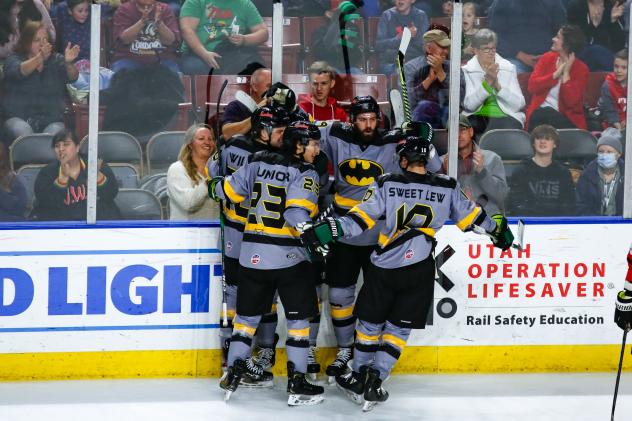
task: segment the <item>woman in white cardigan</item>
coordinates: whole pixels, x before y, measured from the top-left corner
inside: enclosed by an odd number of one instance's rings
[[[497,37],[495,33],[488,29],[480,29],[472,39],[472,44],[475,54],[462,68],[466,85],[463,113],[468,116],[477,136],[490,129],[523,129],[525,121],[525,115],[523,111],[525,104],[525,100],[519,85],[515,66],[496,53]]]
[[[206,181],[205,170],[207,162],[216,150],[216,142],[213,132],[207,125],[199,124],[190,127],[185,134],[185,143],[181,149],[177,161],[170,165],[167,174],[167,190],[170,199],[170,220],[219,220],[219,208],[217,203],[209,198]]]

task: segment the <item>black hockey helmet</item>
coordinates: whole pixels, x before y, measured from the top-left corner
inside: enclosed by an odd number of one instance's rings
[[[400,158],[405,157],[409,164],[412,163],[419,162],[425,165],[430,151],[430,143],[423,137],[410,135],[405,137],[402,143],[397,146],[397,151]]]
[[[288,125],[283,134],[282,146],[281,149],[283,153],[289,156],[294,156],[296,152],[296,146],[299,145],[307,146],[311,140],[321,140],[320,130],[315,125],[306,121],[295,121]]]
[[[269,138],[273,128],[278,127],[286,127],[290,122],[290,116],[284,108],[278,107],[263,106],[256,109],[251,116],[251,123],[253,135],[258,138],[261,132],[264,128],[268,133]]]
[[[297,100],[296,95],[293,90],[286,85],[280,82],[273,83],[262,96],[267,99],[267,106],[280,107],[285,109],[288,114],[292,114],[297,108]]]
[[[350,113],[351,121],[354,122],[359,114],[366,113],[375,113],[378,120],[382,118],[380,108],[376,100],[371,96],[355,96],[351,102],[350,109]]]

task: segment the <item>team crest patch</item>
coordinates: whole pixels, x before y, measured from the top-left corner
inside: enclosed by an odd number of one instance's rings
[[[253,265],[257,265],[261,260],[260,255],[256,254],[254,254],[251,258],[251,262]]]
[[[413,258],[414,254],[414,250],[410,249],[409,249],[407,250],[406,250],[404,258],[407,260],[409,260]]]
[[[229,251],[232,249],[233,245],[234,244],[230,241],[229,240],[226,244],[226,250]]]

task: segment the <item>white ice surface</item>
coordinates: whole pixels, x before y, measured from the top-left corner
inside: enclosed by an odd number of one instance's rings
[[[31,382],[16,382],[0,383],[0,421],[33,421],[80,420],[84,421],[241,420],[282,420],[297,421],[320,420],[352,420],[523,421],[588,421],[609,420],[616,373],[581,374],[456,375],[394,376],[384,384],[390,395],[390,400],[364,415],[359,407],[344,398],[334,386],[327,386],[325,403],[311,407],[290,408],[286,405],[285,378],[276,378],[274,390],[249,390],[241,388],[236,391],[228,404],[224,403],[217,379],[112,380]],[[617,420],[632,420],[632,372],[622,376],[617,407]]]

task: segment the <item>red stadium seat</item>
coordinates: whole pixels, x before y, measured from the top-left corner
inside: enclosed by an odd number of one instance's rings
[[[224,75],[216,75],[212,76],[202,75],[196,75],[194,78],[194,104],[196,112],[203,118],[206,113],[207,106],[209,109],[209,116],[215,116],[218,97],[222,85],[224,80],[229,80],[220,102],[220,113],[222,113],[227,104],[233,100],[235,92],[240,90],[250,94],[250,76]]]
[[[370,74],[366,75],[338,75],[336,79],[336,84],[333,90],[333,96],[340,101],[349,103],[355,96],[366,95],[372,96],[381,104],[388,104],[388,79],[386,75],[380,74]]]
[[[310,93],[310,86],[309,75],[305,74],[284,74],[282,77],[282,82],[292,89],[296,93],[297,97],[302,94],[306,94]]]
[[[301,45],[300,18],[296,17],[285,17],[283,24],[283,73],[295,73],[299,71]],[[263,19],[268,28],[269,35],[268,39],[264,45],[260,46],[259,51],[262,57],[264,63],[267,67],[271,67],[272,56],[272,41],[273,37],[272,28],[272,17],[264,17]]]

